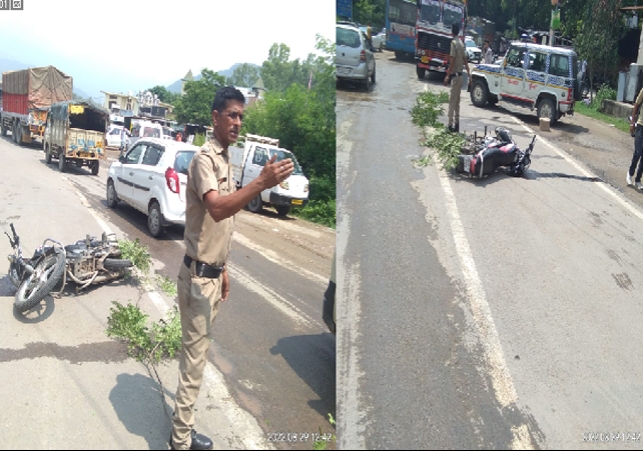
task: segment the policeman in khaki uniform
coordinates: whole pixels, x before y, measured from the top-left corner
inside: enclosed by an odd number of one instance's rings
[[[179,380],[176,396],[170,444],[172,449],[210,450],[214,444],[209,438],[194,431],[194,408],[201,385],[209,347],[209,334],[221,302],[227,301],[229,292],[229,280],[226,263],[231,247],[233,216],[261,192],[282,182],[294,171],[294,164],[290,158],[275,163],[276,155],[271,158],[255,181],[236,191],[229,162],[228,146],[236,143],[242,123],[245,101],[243,94],[231,85],[217,90],[212,106],[213,136],[194,157],[189,166],[186,199],[186,222],[184,235],[186,252],[178,277],[178,298],[182,330],[182,346],[179,368]]]
[[[471,83],[471,75],[463,42],[458,36],[460,31],[460,27],[458,23],[452,23],[452,33],[454,37],[451,43],[450,52],[450,61],[446,76],[444,83],[445,87],[451,81],[451,88],[449,100],[448,121],[448,129],[452,132],[459,132],[460,104],[460,100],[462,88],[462,67],[465,66],[468,74],[469,86]]]
[[[643,89],[641,89],[636,98],[632,111],[630,126],[630,134],[635,137],[633,157],[626,178],[627,186],[632,185],[632,179],[636,171],[635,184],[635,188],[639,190],[643,190],[643,185],[641,181],[643,173],[643,161],[641,161],[643,157],[643,114],[640,114],[641,105],[643,102]]]

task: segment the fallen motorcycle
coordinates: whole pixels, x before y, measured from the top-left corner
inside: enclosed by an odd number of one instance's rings
[[[8,256],[10,262],[9,271],[9,279],[17,290],[14,302],[16,309],[23,312],[32,308],[44,299],[62,278],[61,293],[64,289],[68,278],[79,285],[78,290],[82,290],[88,286],[119,278],[125,275],[125,270],[132,266],[132,261],[122,258],[115,235],[103,233],[100,240],[87,234],[86,240],[80,240],[71,245],[64,246],[58,241],[48,238],[35,251],[32,257],[28,259],[24,258],[20,245],[20,239],[15,230],[14,225],[10,224],[13,237],[6,233],[14,253]]]
[[[465,173],[472,177],[477,177],[481,178],[490,174],[500,167],[506,167],[508,175],[515,176],[522,176],[530,165],[531,161],[530,157],[533,150],[536,137],[535,134],[527,149],[524,151],[520,149],[513,139],[510,131],[502,127],[497,127],[495,130],[496,137],[485,136],[480,139],[474,138],[473,153],[468,155],[459,155],[456,167],[456,171],[460,173]]]

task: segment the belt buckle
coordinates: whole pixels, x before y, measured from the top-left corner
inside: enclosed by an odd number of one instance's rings
[[[200,262],[196,262],[195,267],[195,271],[196,275],[200,277],[204,277],[205,264],[204,264]]]

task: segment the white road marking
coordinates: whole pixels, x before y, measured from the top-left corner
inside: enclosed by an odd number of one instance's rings
[[[208,390],[208,395],[230,421],[231,425],[242,432],[237,435],[244,444],[245,449],[276,449],[271,443],[267,442],[263,431],[251,414],[237,405],[231,395],[221,372],[208,360],[204,370],[203,380]],[[163,316],[167,314],[171,307],[146,279],[143,286],[152,302]],[[83,204],[101,227],[105,233],[112,233],[110,227],[103,221],[89,204],[84,196],[67,177],[63,177],[71,185]]]
[[[264,286],[259,282],[244,271],[235,265],[228,265],[230,275],[242,284],[245,288],[258,294],[281,312],[292,320],[304,326],[310,326],[315,322],[311,317],[300,310],[281,296],[272,290]]]
[[[639,219],[643,220],[643,212],[638,208],[632,204],[625,198],[618,194],[606,183],[596,183],[600,188],[607,193],[614,199],[624,208],[633,215]],[[568,154],[558,149],[546,139],[539,135],[536,142],[540,141],[561,157],[586,177],[593,178],[598,178],[596,175],[584,168],[570,157]],[[534,130],[524,124],[523,122],[512,116],[511,118],[519,125],[523,127],[529,134],[537,134]]]
[[[336,315],[337,331],[337,349],[341,349],[342,359],[337,359],[337,382],[336,387],[337,411],[342,413],[337,417],[338,449],[366,449],[366,432],[369,427],[367,414],[368,410],[360,396],[360,381],[365,374],[359,363],[360,351],[358,342],[361,337],[361,283],[359,262],[350,267],[344,262],[349,235],[356,232],[350,228],[350,215],[341,202],[337,204],[336,265],[337,301]],[[338,133],[336,159],[338,178],[345,181],[344,198],[348,198],[352,186],[357,174],[348,172],[353,143],[341,137],[349,135],[348,131],[353,124],[349,119],[338,125]]]
[[[255,243],[245,236],[235,231],[233,234],[233,239],[243,245],[261,254],[265,258],[283,268],[286,268],[303,276],[314,281],[319,282],[323,285],[327,284],[328,280],[328,276],[325,277],[310,271],[292,262],[281,257],[275,252],[269,249],[267,249]]]

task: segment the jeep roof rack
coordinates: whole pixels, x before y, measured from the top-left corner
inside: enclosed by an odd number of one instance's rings
[[[245,138],[246,141],[256,142],[277,146],[278,148],[279,144],[279,139],[261,136],[259,135],[250,134],[246,134],[246,136],[241,138]]]

